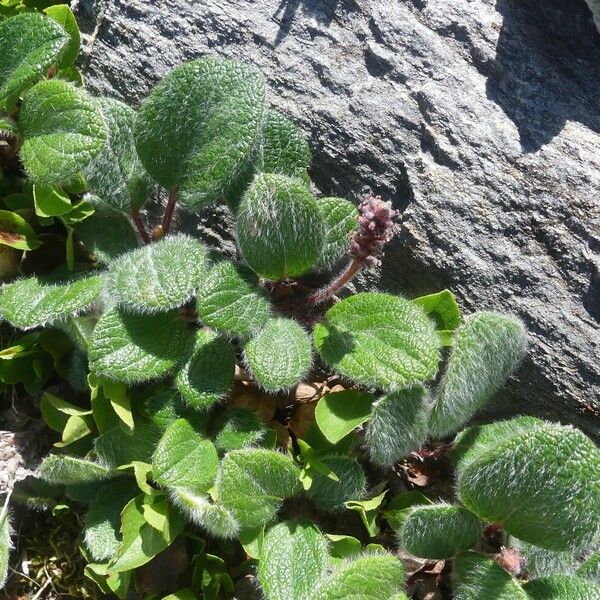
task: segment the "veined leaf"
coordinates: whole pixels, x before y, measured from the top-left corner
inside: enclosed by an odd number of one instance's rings
[[[107,281],[109,291],[121,306],[139,313],[149,313],[160,312],[181,306],[191,299],[200,284],[205,272],[206,252],[202,244],[190,236],[184,235],[166,236],[156,243],[144,246],[120,256],[110,264]]]
[[[600,549],[598,549],[580,565],[576,572],[577,576],[591,580],[600,585]]]
[[[246,408],[240,407],[233,407],[227,409],[217,423],[218,430],[215,436],[215,445],[219,451],[227,452],[258,444],[263,438],[265,434],[265,429],[258,413]]]
[[[282,522],[269,529],[264,536],[257,574],[259,582],[267,600],[310,600],[315,587],[326,574],[329,563],[328,545],[326,539],[314,524],[304,520],[297,522]]]
[[[102,288],[103,280],[102,276],[93,276],[62,285],[54,284],[45,284],[34,277],[17,281],[3,287],[0,291],[0,316],[15,327],[22,329],[29,329],[47,324],[83,310],[91,305],[100,293]]]
[[[152,454],[160,438],[160,432],[157,427],[152,424],[140,422],[131,430],[126,429],[120,425],[107,430],[96,438],[94,442],[94,448],[99,461],[104,465],[114,468],[122,467],[136,461],[141,462],[150,462]]]
[[[128,314],[116,309],[111,309],[100,318],[94,330],[89,351],[90,368],[95,374],[126,383],[139,382],[159,378],[175,367],[184,357],[191,345],[191,334],[177,312],[160,313],[152,316]]]
[[[43,77],[50,66],[57,63],[61,58],[69,43],[69,37],[66,31],[52,19],[35,12],[20,14],[0,22],[0,102],[11,100],[24,90]]]
[[[317,506],[326,510],[336,510],[343,509],[345,501],[358,500],[364,497],[366,488],[366,476],[361,466],[355,458],[344,456],[325,456],[318,458],[320,462],[335,475],[337,480],[317,472],[312,476],[312,483],[307,493]]]
[[[319,257],[323,243],[324,229],[324,219],[308,187],[300,180],[277,174],[259,174],[245,194],[237,213],[237,234],[239,245],[245,260],[254,271],[266,279],[278,280],[301,275],[311,269]]]
[[[554,575],[533,580],[526,583],[523,588],[530,600],[596,600],[600,599],[600,589],[597,583],[586,579],[575,576],[561,575]]]
[[[39,247],[40,244],[33,229],[26,220],[16,213],[11,211],[0,210],[0,245],[8,246],[16,249],[25,250],[33,250]]]
[[[88,460],[70,456],[57,454],[47,456],[43,461],[40,467],[39,473],[41,478],[50,483],[69,485],[74,485],[94,482],[115,477],[117,473],[107,467],[98,464]]]
[[[280,317],[269,319],[264,327],[256,337],[250,339],[244,346],[244,355],[248,366],[259,384],[267,391],[276,391],[288,388],[299,382],[307,373],[312,363],[312,353],[310,341],[306,332],[300,325],[291,319]]]
[[[228,261],[221,261],[211,268],[201,285],[197,297],[197,308],[198,314],[203,323],[225,333],[243,337],[257,333],[265,324],[270,315],[270,307],[268,299],[258,288],[256,277],[252,272],[236,266]]]
[[[52,184],[64,181],[84,169],[101,150],[106,140],[104,121],[101,114],[89,96],[81,89],[59,79],[41,81],[26,94],[21,107],[19,122],[24,141],[20,151],[20,156],[26,171],[31,179],[39,183]]]
[[[68,68],[74,64],[77,59],[80,48],[80,33],[75,16],[67,4],[56,4],[44,9],[44,13],[60,25],[69,36],[69,41],[62,53],[58,65],[60,69]]]
[[[187,62],[171,71],[154,89],[140,108],[135,128],[136,146],[141,160],[150,175],[166,189],[178,189],[177,199],[188,208],[199,209],[212,203],[223,194],[246,164],[258,134],[262,119],[265,91],[263,76],[253,67],[236,61],[209,58]]]
[[[321,356],[329,366],[355,382],[388,390],[394,390],[412,383],[432,379],[435,375],[440,356],[439,349],[440,343],[433,324],[420,308],[404,298],[387,294],[366,292],[354,295],[339,302],[326,312],[324,321],[316,325],[313,334],[315,344]]]
[[[325,233],[324,242],[320,257],[317,263],[317,269],[322,270],[331,268],[348,252],[351,234],[358,228],[358,210],[352,202],[338,197],[327,197],[318,199],[317,203],[325,221]]]

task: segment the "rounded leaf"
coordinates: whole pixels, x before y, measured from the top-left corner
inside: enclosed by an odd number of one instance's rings
[[[155,243],[141,247],[121,256],[112,262],[108,271],[107,284],[109,292],[120,306],[141,313],[149,313],[160,312],[181,306],[192,298],[204,275],[206,266],[206,252],[202,244],[188,235],[175,235],[166,237]]]
[[[600,600],[600,588],[597,583],[577,576],[561,575],[554,575],[552,576],[544,577],[527,582],[523,587],[527,595],[530,600]]]
[[[215,436],[215,445],[219,451],[227,452],[258,444],[263,438],[265,434],[265,428],[259,415],[252,410],[241,407],[234,407],[226,410],[217,425],[218,430]]]
[[[440,356],[439,348],[440,342],[432,321],[426,317],[421,308],[401,297],[379,293],[364,292],[354,295],[339,302],[326,312],[324,321],[316,325],[313,332],[315,346],[327,364],[342,375],[358,383],[390,390],[396,389],[412,383],[431,379],[435,376]]]
[[[307,374],[312,362],[312,353],[310,341],[306,332],[300,325],[291,319],[280,317],[269,319],[264,327],[257,336],[249,340],[244,347],[244,355],[246,363],[258,383],[267,391],[273,392],[289,388],[300,381]]]
[[[358,210],[353,203],[345,199],[337,197],[326,197],[318,199],[318,206],[325,220],[325,234],[323,247],[316,267],[322,270],[330,268],[343,257],[347,254],[349,247],[351,234],[358,228]]]
[[[186,63],[172,70],[154,89],[139,110],[135,128],[135,141],[139,156],[149,174],[166,189],[178,189],[177,199],[188,208],[198,209],[213,203],[222,195],[246,164],[260,129],[264,107],[265,87],[262,75],[253,67],[236,61],[212,58],[203,58]]]
[[[352,500],[359,500],[364,496],[367,482],[365,474],[361,466],[355,458],[343,456],[325,456],[318,459],[336,475],[337,481],[318,472],[312,476],[312,483],[307,493],[318,507],[328,510],[342,509],[345,502]]]
[[[279,280],[301,275],[312,268],[320,255],[323,242],[324,222],[316,202],[307,186],[301,180],[277,174],[262,174],[257,176],[241,202],[237,217],[237,234],[239,245],[245,260],[254,271],[266,279]]]
[[[4,210],[0,210],[0,245],[3,245],[22,250],[33,250],[39,247],[40,243],[37,239],[34,230],[25,219],[15,212]]]

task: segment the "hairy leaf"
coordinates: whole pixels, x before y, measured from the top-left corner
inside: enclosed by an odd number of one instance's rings
[[[15,212],[3,210],[0,210],[0,245],[8,246],[14,248],[22,250],[33,250],[39,247],[40,243],[37,238],[34,230],[25,219]]]
[[[588,559],[583,562],[577,570],[576,573],[579,577],[589,579],[600,585],[600,549],[594,552]]]
[[[247,365],[259,384],[267,391],[277,391],[288,388],[299,382],[307,374],[312,362],[312,353],[310,341],[306,332],[300,325],[291,319],[280,317],[269,319],[264,327],[257,336],[249,340],[244,347],[244,355]]]
[[[448,289],[443,291],[423,296],[413,299],[414,303],[422,307],[428,316],[436,322],[437,328],[441,338],[445,346],[450,346],[453,342],[453,333],[459,326],[461,322],[461,313],[455,297]]]
[[[481,530],[480,521],[474,514],[462,507],[443,504],[421,505],[412,508],[404,521],[400,534],[403,546],[412,554],[419,557],[434,559],[444,559],[449,558],[462,551],[468,550],[478,541]]]
[[[335,475],[337,480],[320,473],[315,473],[312,479],[312,484],[307,493],[318,507],[328,510],[338,510],[344,508],[344,503],[351,500],[359,500],[364,496],[366,488],[366,476],[361,466],[355,458],[344,456],[325,456],[318,459]]]
[[[154,313],[181,306],[191,299],[200,284],[205,272],[206,260],[206,251],[202,244],[187,235],[168,236],[157,242],[137,249],[121,256],[112,262],[108,274],[107,282],[109,291],[121,306],[139,313]]]
[[[213,443],[199,435],[185,419],[178,419],[169,425],[165,431],[154,453],[152,461],[154,480],[162,486],[171,487],[184,487],[200,493],[206,492],[213,486],[218,467],[218,456]]]
[[[150,462],[152,454],[160,438],[160,432],[156,426],[152,424],[140,422],[130,432],[120,425],[112,428],[98,436],[94,443],[94,448],[99,460],[103,464],[114,468],[129,464],[135,461],[144,462]]]
[[[352,202],[338,197],[327,197],[318,199],[317,203],[325,221],[325,233],[324,242],[320,257],[317,263],[317,269],[322,270],[331,268],[348,252],[351,234],[358,228],[358,210]]]
[[[45,284],[34,277],[17,281],[3,287],[0,291],[0,316],[15,327],[22,329],[29,329],[48,324],[89,307],[101,292],[103,281],[102,276],[93,276],[62,285],[54,284]]]
[[[265,535],[260,556],[257,576],[266,600],[311,600],[314,588],[325,575],[329,564],[328,545],[326,539],[315,525],[307,521],[303,520],[298,522],[282,522],[269,529]]]
[[[382,397],[374,403],[370,420],[368,422],[365,437],[365,442],[371,461],[382,466],[390,467],[413,451],[419,449],[427,438],[427,422],[428,418],[427,395],[425,388],[421,386],[414,386],[393,392]]]
[[[307,186],[300,180],[277,174],[262,174],[257,176],[241,202],[237,217],[237,234],[239,245],[245,260],[254,271],[266,279],[278,280],[301,275],[311,269],[320,255],[323,242],[324,228],[324,221],[316,202]]]
[[[20,14],[0,22],[0,102],[5,103],[33,84],[44,76],[49,67],[58,62],[69,44],[69,37],[66,31],[53,20],[38,13],[32,12]]]
[[[245,337],[257,333],[265,324],[270,315],[270,305],[268,299],[258,288],[256,277],[251,271],[236,266],[228,261],[221,261],[211,268],[201,285],[197,297],[197,311],[202,322],[227,334]]]
[[[317,324],[314,329],[314,342],[321,356],[329,366],[357,383],[392,390],[414,382],[432,379],[435,375],[440,356],[439,349],[440,342],[433,325],[420,308],[404,298],[387,294],[366,292],[354,295],[341,301],[328,310],[322,323]]]
[[[70,67],[76,62],[80,48],[80,33],[75,16],[67,4],[57,4],[44,9],[44,13],[61,26],[69,37],[69,42],[61,54],[58,66],[61,70]]]
[[[592,441],[577,429],[548,423],[527,429],[490,448],[468,464],[459,475],[459,493],[464,505],[484,520],[500,524],[509,533],[520,539],[550,550],[563,550],[580,547],[594,539],[600,528],[600,452]]]
[[[8,571],[10,550],[12,546],[11,541],[11,533],[9,519],[8,506],[6,502],[4,506],[0,506],[0,589],[3,589],[7,577]]]
[[[299,470],[289,458],[275,451],[260,449],[245,449],[228,453],[223,459],[219,476],[217,480],[217,492],[220,503],[232,512],[235,519],[245,528],[259,527],[273,520],[283,500],[294,495],[299,491],[300,485],[298,480]]]
[[[26,94],[21,107],[19,122],[24,141],[20,151],[20,156],[29,177],[39,183],[52,184],[66,180],[85,168],[101,150],[106,140],[105,126],[101,113],[86,92],[62,80],[54,79],[40,82]]]
[[[265,434],[265,429],[258,413],[246,408],[240,407],[234,407],[228,409],[223,415],[218,424],[218,430],[215,436],[215,445],[219,451],[227,452],[258,444],[263,438]]]
[[[524,356],[526,345],[526,335],[523,326],[513,319],[499,314],[487,312],[479,312],[470,316],[462,327],[457,330],[451,355],[439,387],[436,401],[431,411],[429,424],[431,432],[437,436],[443,436],[457,430],[481,408],[487,403],[506,381]]]
[[[176,375],[175,383],[177,387],[187,404],[196,409],[205,410],[225,397],[229,392],[233,383],[235,368],[235,356],[229,341],[209,330],[197,330],[196,335],[196,341],[193,354]]]
[[[600,599],[600,589],[596,583],[576,576],[560,575],[554,575],[527,582],[523,587],[527,595],[530,600],[596,600]]]
[[[327,394],[318,401],[315,411],[315,420],[321,432],[331,444],[336,444],[355,429],[369,419],[374,398],[372,394],[356,390],[346,390]]]
[[[135,128],[135,140],[140,159],[152,177],[165,188],[178,190],[177,199],[188,208],[199,209],[212,203],[223,194],[245,165],[254,145],[262,121],[265,87],[262,75],[252,67],[236,61],[211,58],[205,58],[186,63],[171,71],[154,89],[140,108]]]
[[[85,169],[89,190],[98,195],[102,201],[119,210],[128,213],[134,208],[138,208],[145,202],[151,191],[153,183],[138,157],[133,138],[133,131],[136,115],[135,111],[120,101],[108,98],[97,98],[95,102],[105,121],[107,132],[107,140],[101,151]]]
[[[89,351],[90,368],[97,375],[128,383],[140,382],[158,378],[164,375],[183,359],[190,346],[191,334],[177,312],[160,313],[152,316],[128,314],[116,309],[112,309],[102,315],[95,327]]]
[[[90,483],[115,477],[117,473],[109,468],[85,459],[64,455],[48,455],[43,461],[40,467],[39,472],[41,478],[50,483],[69,485],[75,485],[79,484]]]

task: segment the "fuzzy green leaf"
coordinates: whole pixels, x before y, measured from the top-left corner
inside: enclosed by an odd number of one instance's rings
[[[266,600],[310,600],[314,589],[318,583],[325,575],[329,564],[328,545],[326,539],[314,524],[304,520],[297,522],[282,522],[269,529],[265,535],[260,556],[257,576]]]
[[[246,164],[260,129],[264,107],[265,86],[262,75],[251,66],[232,60],[205,58],[186,63],[171,71],[154,89],[139,110],[135,128],[135,140],[140,159],[152,177],[166,189],[178,189],[177,199],[188,208],[199,209],[212,203],[223,194]]]
[[[414,382],[432,379],[435,375],[440,355],[439,350],[440,342],[430,319],[426,317],[422,309],[404,298],[387,294],[366,292],[354,295],[341,301],[328,310],[322,323],[317,324],[314,329],[314,342],[321,356],[329,366],[357,383],[392,390]]]
[[[217,480],[217,496],[222,505],[231,511],[235,519],[245,528],[259,527],[273,520],[283,500],[296,494],[300,489],[300,484],[298,479],[299,471],[290,458],[275,451],[260,449],[245,449],[228,453],[223,459],[219,476]]]
[[[291,319],[280,317],[269,319],[264,327],[257,336],[249,340],[244,347],[244,355],[246,363],[256,380],[265,390],[273,392],[289,388],[300,381],[307,373],[312,363],[312,352],[309,338],[305,330],[297,323]]]
[[[31,12],[18,15],[0,22],[0,103],[11,99],[43,77],[48,69],[59,61],[69,43],[69,37],[66,31],[53,20],[38,13]]]
[[[479,540],[481,528],[480,521],[474,514],[462,507],[443,504],[421,505],[412,508],[404,521],[400,534],[403,546],[412,554],[419,557],[434,559],[446,559],[470,548]]]
[[[227,452],[258,444],[263,438],[265,434],[265,428],[261,420],[259,415],[255,412],[246,408],[238,407],[234,407],[226,410],[222,417],[218,423],[218,430],[215,436],[215,445],[219,451]]]
[[[196,335],[196,341],[193,354],[176,375],[175,384],[186,402],[192,407],[201,410],[205,410],[225,397],[230,390],[233,383],[235,368],[235,356],[230,343],[224,338],[209,330],[197,330]]]
[[[459,326],[461,322],[461,313],[455,297],[448,289],[443,291],[413,299],[414,303],[422,307],[428,316],[436,322],[437,328],[441,338],[445,346],[450,346],[453,342],[453,333]]]
[[[142,462],[149,462],[160,437],[160,432],[156,426],[152,424],[140,422],[131,431],[119,425],[106,431],[95,439],[94,448],[100,462],[104,465],[115,468],[127,465],[135,461]]]
[[[502,443],[497,443],[468,464],[460,473],[458,486],[462,502],[483,520],[501,524],[507,532],[522,540],[550,550],[563,550],[580,547],[593,540],[600,530],[600,452],[592,441],[575,428],[547,423],[515,434]]]
[[[80,33],[76,19],[73,13],[67,4],[57,4],[44,9],[44,13],[61,26],[69,36],[69,41],[62,53],[58,65],[61,70],[70,67],[76,62],[80,48]]]
[[[200,287],[197,298],[197,309],[200,319],[207,325],[229,334],[244,337],[257,333],[265,324],[270,315],[270,305],[268,299],[258,288],[256,277],[251,271],[236,266],[228,261],[222,261],[210,269]]]
[[[591,580],[600,586],[600,549],[595,552],[584,562],[579,567],[576,572],[577,576]]]
[[[171,507],[162,496],[148,496],[140,495],[130,501],[123,510],[121,518],[121,530],[122,540],[118,550],[108,567],[111,572],[123,572],[136,568],[148,562],[156,555],[168,547],[183,529],[185,521],[178,511]],[[149,509],[164,515],[164,527],[157,529],[149,524],[145,517],[145,512]]]
[[[327,394],[318,401],[315,411],[315,420],[320,430],[330,443],[336,444],[355,429],[369,419],[374,398],[372,394],[356,390],[346,390]]]
[[[0,316],[15,327],[22,329],[29,329],[48,324],[89,307],[101,292],[103,281],[102,276],[94,276],[83,279],[79,279],[63,285],[53,284],[45,284],[34,277],[17,281],[3,287],[0,291]]]
[[[213,486],[218,467],[218,457],[214,444],[196,433],[193,427],[184,419],[178,419],[169,425],[165,431],[154,453],[152,461],[154,480],[162,486],[171,487],[184,487],[201,493],[207,491]]]
[[[6,502],[4,506],[0,506],[0,590],[4,588],[8,572],[10,550],[12,546],[11,543],[11,535],[8,510],[8,506]]]
[[[427,436],[427,422],[428,418],[427,395],[426,390],[421,386],[416,386],[393,392],[382,397],[373,404],[372,414],[367,426],[365,438],[366,445],[371,461],[378,465],[390,467],[413,451],[421,447]]]
[[[102,315],[95,327],[89,351],[90,368],[96,375],[127,383],[141,382],[161,377],[176,366],[184,357],[190,347],[191,335],[176,311],[149,316],[129,314],[116,309],[112,309]]]
[[[115,477],[116,473],[109,468],[85,459],[64,455],[48,455],[43,461],[40,467],[39,472],[41,478],[50,483],[69,485],[75,485],[79,484],[90,483]]]
[[[12,211],[0,210],[0,245],[8,246],[14,248],[22,250],[33,250],[39,247],[40,243],[37,238],[35,232],[26,220],[18,214]]]
[[[84,169],[101,150],[106,140],[106,135],[104,121],[100,112],[86,92],[62,80],[55,79],[40,82],[27,93],[21,106],[19,122],[24,141],[20,151],[21,160],[30,178],[40,183],[50,184],[64,181]]]
[[[348,252],[351,234],[358,228],[358,211],[355,205],[347,200],[337,197],[326,197],[318,199],[317,203],[325,221],[325,233],[324,242],[320,257],[317,263],[317,268],[321,270],[331,268]]]
[[[206,252],[201,243],[186,235],[166,236],[156,243],[141,247],[121,256],[112,262],[108,273],[107,284],[110,293],[122,307],[141,313],[154,313],[181,306],[191,299],[199,285],[205,272],[206,260]]]
[[[386,520],[392,529],[397,531],[401,530],[402,526],[413,506],[426,505],[430,505],[434,503],[420,492],[412,490],[401,493],[394,497],[388,504],[385,511],[383,512],[383,516]]]
[[[324,220],[316,202],[307,186],[300,179],[274,174],[262,174],[257,176],[241,202],[237,217],[237,234],[239,245],[245,260],[254,271],[266,279],[278,280],[301,275],[311,269],[319,257],[323,243],[324,229]]]
[[[527,582],[523,587],[527,595],[530,600],[600,600],[600,589],[598,585],[592,581],[575,576],[561,575],[554,575]]]
[[[364,496],[366,487],[366,477],[362,468],[355,458],[343,456],[325,456],[318,458],[320,462],[336,476],[337,480],[317,472],[312,476],[312,483],[307,492],[317,506],[326,510],[336,510],[343,509],[346,501],[359,500]]]
[[[487,403],[506,381],[524,356],[526,345],[526,336],[524,328],[518,321],[500,314],[488,312],[479,312],[470,316],[462,327],[457,330],[451,355],[439,386],[437,398],[431,412],[429,425],[432,433],[437,436],[442,436],[457,430],[480,409]]]
[[[454,587],[454,599],[459,600],[528,600],[528,597],[516,580],[493,560],[484,555],[473,552],[467,552],[458,556],[455,562],[455,569],[456,583]]]
[[[121,102],[107,98],[94,99],[96,105],[104,117],[107,131],[107,140],[101,151],[85,169],[89,190],[98,195],[102,201],[123,212],[130,213],[132,206],[139,209],[151,193],[153,183],[138,157],[133,138],[133,130],[136,117],[135,111]]]
[[[367,554],[341,566],[318,586],[311,600],[381,600],[403,592],[405,573],[404,568],[400,560],[392,555],[382,554]]]

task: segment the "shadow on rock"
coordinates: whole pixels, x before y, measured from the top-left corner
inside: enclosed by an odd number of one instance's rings
[[[340,0],[281,0],[281,1],[274,15],[281,23],[280,28],[274,45],[280,44],[290,31],[292,27],[296,13],[301,8],[304,13],[315,17],[319,22],[325,25],[329,25],[333,20],[335,16],[336,9]],[[343,4],[345,0],[341,0]]]
[[[535,0],[496,0],[496,9],[504,18],[498,41],[496,58],[487,81],[487,96],[498,104],[518,128],[523,152],[535,152],[561,132],[567,120],[576,121],[600,134],[600,35],[594,26],[591,14],[583,0],[549,0],[542,2]]]

